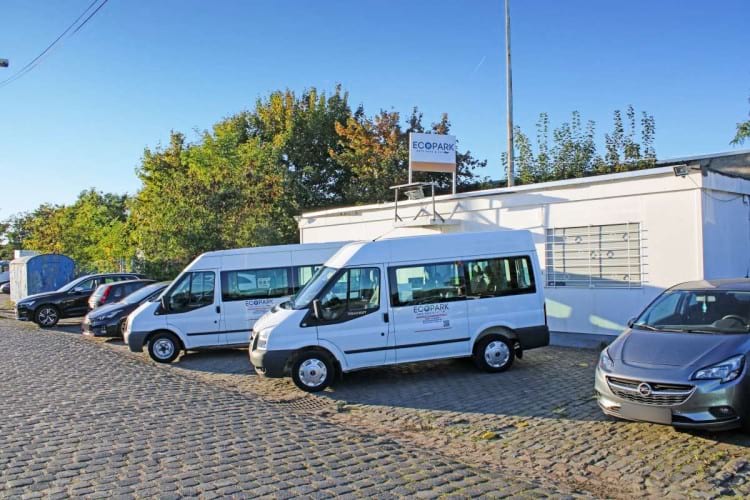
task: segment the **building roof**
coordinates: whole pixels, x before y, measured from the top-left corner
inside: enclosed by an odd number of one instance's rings
[[[750,180],[750,150],[735,151],[661,160],[657,161],[654,168],[568,179],[500,188],[495,188],[434,196],[436,201],[454,200],[550,189],[582,186],[604,183],[609,183],[622,180],[669,174],[673,173],[673,166],[681,164],[687,164],[705,171],[709,170],[714,172],[733,177],[738,177]],[[332,216],[361,215],[361,211],[386,208],[394,205],[392,201],[387,202],[332,208],[302,213],[303,218]],[[407,206],[411,204],[420,204],[422,201],[399,201],[399,206]]]

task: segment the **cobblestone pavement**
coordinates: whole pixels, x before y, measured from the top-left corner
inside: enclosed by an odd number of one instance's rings
[[[260,388],[268,384],[246,374],[229,376],[241,378],[242,393],[229,387],[227,381],[190,366],[190,355],[174,366],[159,366],[109,343],[65,333],[75,326],[45,332],[31,325],[0,318],[0,497],[141,496],[179,497],[254,496],[284,497],[299,496],[478,496],[556,496],[576,494],[572,489],[536,478],[521,479],[511,472],[470,465],[448,458],[431,448],[391,438],[388,434],[329,418],[325,408],[336,403],[330,396],[297,398],[275,403],[246,390],[249,379]],[[193,360],[210,362],[211,354]],[[236,358],[239,352],[218,354]]]
[[[750,498],[750,437],[737,432],[714,433],[682,432],[666,426],[612,420],[602,415],[593,398],[593,374],[598,355],[596,351],[550,347],[527,352],[509,371],[501,374],[480,374],[468,360],[454,360],[369,370],[349,374],[322,395],[304,395],[287,379],[273,380],[258,378],[252,373],[244,349],[185,354],[168,368],[283,405],[312,412],[329,421],[352,428],[387,436],[403,444],[429,448],[472,465],[505,471],[527,480],[544,477],[573,488],[580,488],[595,495],[625,498],[637,496],[711,498],[736,495]],[[112,349],[126,350],[110,340]]]

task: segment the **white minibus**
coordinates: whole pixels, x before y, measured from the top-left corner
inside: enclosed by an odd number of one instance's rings
[[[251,362],[259,374],[271,377],[291,376],[295,384],[304,391],[315,392],[327,388],[336,374],[369,367],[447,358],[472,357],[480,369],[492,372],[504,371],[527,349],[549,345],[549,333],[546,320],[541,273],[531,234],[527,231],[492,231],[482,232],[408,237],[347,244],[335,254],[294,298],[274,308],[255,323],[250,350]]]
[[[297,292],[313,275],[320,266],[341,248],[344,243],[272,246],[209,252],[202,254],[189,264],[156,301],[145,303],[128,316],[124,338],[131,351],[142,352],[145,346],[153,361],[170,364],[182,351],[219,347],[248,346],[253,323],[275,305]]]

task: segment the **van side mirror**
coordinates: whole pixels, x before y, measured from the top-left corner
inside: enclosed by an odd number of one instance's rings
[[[320,300],[316,299],[312,301],[312,309],[313,315],[315,319],[320,320],[322,317],[322,313]]]
[[[168,303],[165,297],[161,296],[159,300],[160,302],[160,309],[164,312],[168,312],[169,308],[168,307]]]
[[[637,318],[630,318],[627,322],[627,324],[628,328],[632,328],[635,323],[636,319]]]

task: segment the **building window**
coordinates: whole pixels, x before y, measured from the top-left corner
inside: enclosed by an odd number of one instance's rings
[[[642,283],[642,261],[641,230],[639,222],[618,224],[561,228],[551,228],[546,230],[546,286],[551,287],[620,288],[640,287]]]

